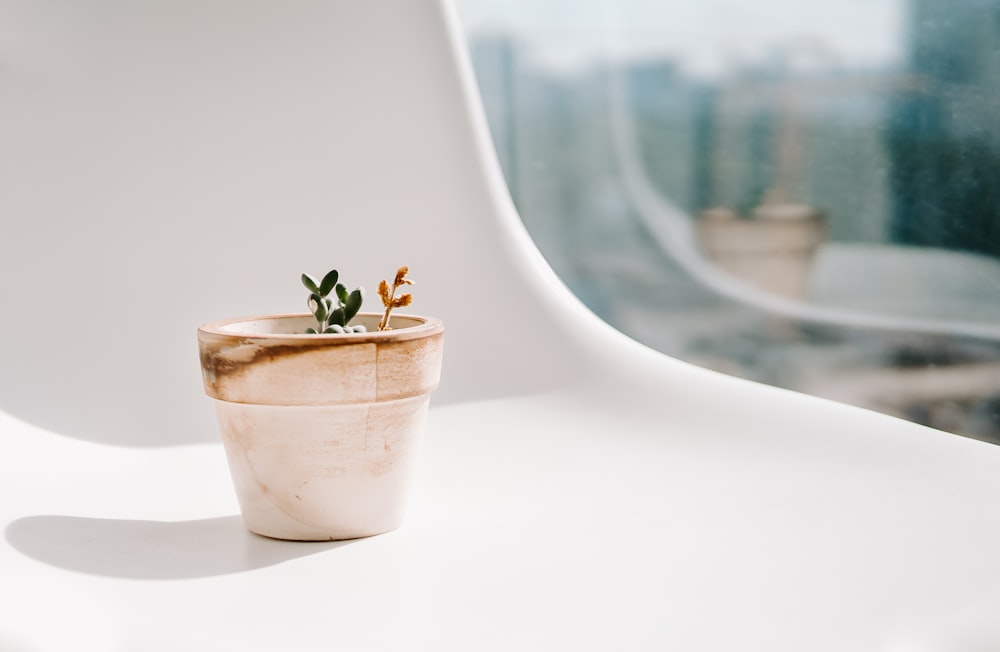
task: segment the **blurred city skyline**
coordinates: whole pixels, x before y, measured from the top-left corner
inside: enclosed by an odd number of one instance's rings
[[[615,2],[579,3],[568,0],[486,2],[482,0],[459,0],[457,9],[469,37],[505,35],[521,42],[533,65],[551,72],[575,72],[603,62],[620,63],[651,58],[676,60],[684,75],[711,79],[748,65],[758,67],[772,61],[793,59],[795,65],[837,68],[894,68],[904,63],[909,17],[907,0],[842,0],[836,3],[804,3],[793,0],[762,0],[751,4],[738,0],[708,0],[701,2],[626,0]]]
[[[940,428],[1000,443],[1000,392],[982,377],[1000,377],[1000,341],[962,337],[945,323],[951,320],[996,325],[1000,284],[1000,146],[1000,0],[850,1],[803,7],[781,0],[756,3],[749,18],[730,0],[690,3],[623,2],[617,16],[610,5],[463,1],[471,54],[498,157],[514,200],[527,228],[554,269],[591,309],[627,334],[675,357],[735,375],[877,409]],[[705,285],[671,248],[686,232],[669,226],[669,238],[654,237],[668,221],[698,223],[701,211],[719,206],[749,217],[759,204],[775,202],[814,206],[827,216],[817,272],[802,280],[808,302],[838,309],[861,306],[872,313],[942,320],[940,332],[916,332],[799,321],[736,300]],[[639,176],[676,211],[658,212],[637,201],[630,180]],[[785,254],[772,250],[753,263],[762,269]]]

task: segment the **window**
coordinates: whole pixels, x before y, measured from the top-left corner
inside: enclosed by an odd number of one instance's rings
[[[1000,443],[1000,104],[1000,0],[847,0],[836,4],[770,0],[749,4],[736,0],[592,3],[461,0],[458,5],[501,165],[522,218],[551,265],[592,310],[625,333],[672,356],[731,374],[875,409],[945,430]]]

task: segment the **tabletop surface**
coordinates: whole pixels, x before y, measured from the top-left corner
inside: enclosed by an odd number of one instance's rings
[[[993,498],[1000,489],[1000,452],[995,447],[832,404],[827,407],[871,428],[834,437],[793,417],[783,433],[752,424],[721,430],[713,418],[652,421],[628,409],[610,412],[600,401],[603,387],[432,408],[411,508],[402,529],[381,536],[347,542],[301,543],[270,540],[243,530],[220,445],[198,445],[148,449],[106,446],[48,433],[4,415],[0,421],[0,523],[5,535],[0,545],[0,650],[409,649],[960,650],[955,635],[998,636],[989,614],[1000,605],[1000,522]]]

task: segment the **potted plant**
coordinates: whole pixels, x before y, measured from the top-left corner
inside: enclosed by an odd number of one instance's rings
[[[403,518],[406,496],[430,397],[440,378],[444,327],[439,319],[401,314],[390,317],[392,309],[409,305],[411,294],[395,295],[400,287],[411,284],[406,266],[400,267],[391,286],[384,280],[379,285],[383,313],[358,313],[364,298],[362,287],[348,292],[335,269],[319,280],[303,273],[311,314],[272,315],[219,321],[201,326],[197,332],[205,392],[214,399],[224,447],[245,524],[251,531],[273,538],[297,540],[335,540],[370,536],[397,528]]]
[[[697,221],[696,230],[701,248],[707,258],[726,272],[746,282],[774,294],[793,299],[803,299],[808,296],[813,262],[817,252],[825,237],[825,220],[822,212],[806,204],[781,201],[764,201],[747,217],[727,208],[713,208],[703,211]]]

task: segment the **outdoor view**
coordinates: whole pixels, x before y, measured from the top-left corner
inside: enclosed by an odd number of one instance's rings
[[[673,356],[724,372],[885,412],[954,432],[1000,444],[1000,18],[1000,0],[844,0],[836,4],[769,0],[750,4],[733,0],[593,3],[461,0],[458,5],[498,154],[514,201],[542,252],[565,281],[592,310],[627,334]]]

